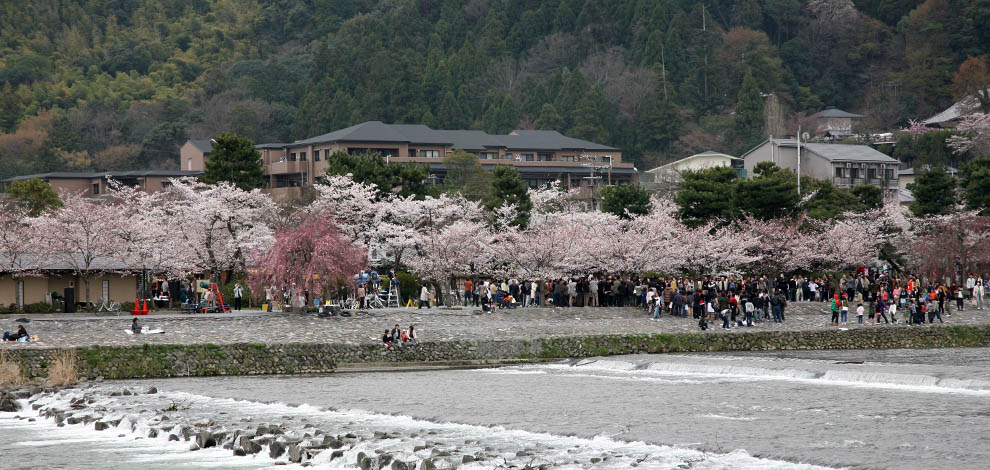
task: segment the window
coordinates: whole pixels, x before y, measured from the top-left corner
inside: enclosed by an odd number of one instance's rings
[[[313,161],[315,162],[320,161],[320,157],[321,151],[322,150],[316,149],[313,154]]]
[[[100,194],[100,184],[98,183],[94,183],[93,186],[93,194],[96,195]]]
[[[860,177],[859,172],[859,168],[851,168],[850,175],[851,178],[855,179]]]
[[[876,179],[877,175],[876,173],[876,169],[872,168],[868,169],[867,170],[867,178],[870,179]]]
[[[839,167],[836,167],[835,170],[835,177],[840,178],[844,177],[843,176],[843,168]]]
[[[299,157],[299,161],[306,161],[307,156],[307,152],[300,152]]]
[[[601,161],[599,162],[610,163],[612,162],[612,157],[607,155],[605,156],[601,156],[599,160]]]
[[[171,182],[169,181],[163,181],[161,184],[163,190],[166,190],[172,187],[173,186]]]
[[[439,151],[437,150],[419,150],[419,155],[420,157],[429,158],[438,158],[439,156]]]
[[[188,159],[187,160],[187,169],[188,171],[192,171],[192,159],[190,158]]]
[[[890,169],[886,169],[888,170],[885,170],[886,176],[884,177],[888,180],[891,180],[895,179],[894,176],[894,170]]]
[[[290,153],[289,156],[288,161],[296,161],[297,155],[296,157],[296,153]]]
[[[520,154],[521,160],[524,161],[534,161],[534,154],[529,153],[527,154]]]
[[[110,281],[108,280],[102,280],[101,287],[102,298],[105,299],[109,299],[110,297]]]
[[[490,160],[497,159],[497,153],[495,152],[481,152],[479,155],[479,159],[486,160]]]
[[[566,162],[571,162],[575,161],[575,157],[571,155],[565,155],[567,156],[563,156],[563,161]]]
[[[552,159],[552,153],[538,153],[537,156],[537,161],[546,162],[551,161]]]
[[[16,286],[16,301],[17,305],[23,307],[24,303],[24,280],[18,280]]]

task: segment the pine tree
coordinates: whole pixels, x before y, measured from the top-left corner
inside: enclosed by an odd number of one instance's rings
[[[764,107],[762,97],[751,69],[747,71],[738,95],[733,126],[733,135],[737,152],[742,153],[756,145],[763,136],[764,123]]]
[[[601,142],[606,140],[606,132],[602,124],[603,108],[602,110],[603,101],[600,94],[597,90],[592,90],[583,97],[578,103],[575,110],[573,119],[574,124],[569,133],[573,137],[594,142]]]
[[[532,202],[528,194],[529,189],[527,185],[520,177],[518,170],[512,166],[500,165],[492,170],[491,193],[483,205],[487,210],[492,211],[500,206],[512,204],[516,205],[517,215],[510,224],[524,229],[528,223]]]
[[[564,128],[564,121],[562,116],[557,111],[553,104],[549,103],[544,103],[541,108],[538,116],[534,123],[534,128],[541,130],[560,130]]]
[[[254,147],[254,143],[249,139],[233,134],[220,134],[213,139],[212,152],[205,165],[206,169],[200,179],[209,184],[213,184],[223,181],[229,182],[241,189],[247,191],[262,187],[265,178],[260,154]]]
[[[674,102],[674,90],[665,80],[665,71],[661,63],[654,67],[655,82],[652,99],[641,116],[639,126],[639,141],[643,149],[647,151],[654,151],[665,152],[669,151],[682,134],[683,128],[682,119]]]

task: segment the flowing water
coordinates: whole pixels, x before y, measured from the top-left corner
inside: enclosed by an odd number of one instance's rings
[[[479,460],[459,466],[463,469],[485,469],[548,465],[569,468],[754,469],[872,468],[889,469],[984,469],[990,457],[990,348],[921,350],[776,352],[764,353],[623,356],[494,369],[342,374],[321,376],[204,378],[116,382],[35,399],[36,406],[67,406],[87,392],[91,402],[81,413],[93,410],[124,422],[105,431],[95,431],[92,423],[60,426],[28,408],[20,413],[0,413],[0,452],[5,468],[265,468],[286,462],[285,455],[272,460],[266,453],[237,458],[219,447],[189,452],[190,442],[146,437],[150,428],[163,427],[162,410],[173,406],[172,419],[230,430],[264,424],[281,424],[288,434],[318,430],[335,436],[350,432],[355,437],[336,459],[327,450],[316,455],[307,463],[315,467],[356,467],[359,453],[385,452],[403,461],[420,464],[441,450],[458,455],[475,455]],[[155,395],[119,395],[119,390],[143,390],[153,385],[161,390]],[[432,462],[439,468],[454,466],[450,459]]]

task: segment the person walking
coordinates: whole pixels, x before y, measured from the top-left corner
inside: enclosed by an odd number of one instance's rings
[[[235,283],[235,286],[233,290],[234,302],[234,307],[233,305],[235,311],[240,311],[241,309],[243,293],[243,289],[239,283]]]
[[[429,290],[426,283],[422,283],[419,298],[419,303],[417,309],[421,309],[425,305],[427,309],[431,309],[430,308],[429,300],[430,296]]]
[[[839,322],[839,318],[840,304],[839,296],[836,294],[834,299],[831,303],[831,319],[830,324],[833,326],[838,326]]]
[[[464,299],[463,306],[466,307],[471,303],[474,296],[474,282],[470,279],[466,279],[464,282]],[[475,304],[476,307],[476,301]]]
[[[985,282],[982,276],[979,276],[974,284],[974,288],[973,295],[976,301],[976,306],[978,310],[984,310]]]

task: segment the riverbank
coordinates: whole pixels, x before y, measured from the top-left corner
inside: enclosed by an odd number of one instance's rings
[[[43,377],[56,352],[69,350],[75,353],[78,377],[113,379],[202,376],[327,373],[340,369],[400,369],[412,366],[427,367],[477,367],[534,362],[565,358],[650,353],[719,352],[744,351],[977,347],[990,346],[990,325],[927,325],[794,331],[753,331],[584,335],[530,339],[426,341],[385,353],[378,344],[297,343],[169,344],[146,344],[130,346],[95,346],[68,348],[7,348],[8,358],[20,364],[23,373],[29,377]]]

